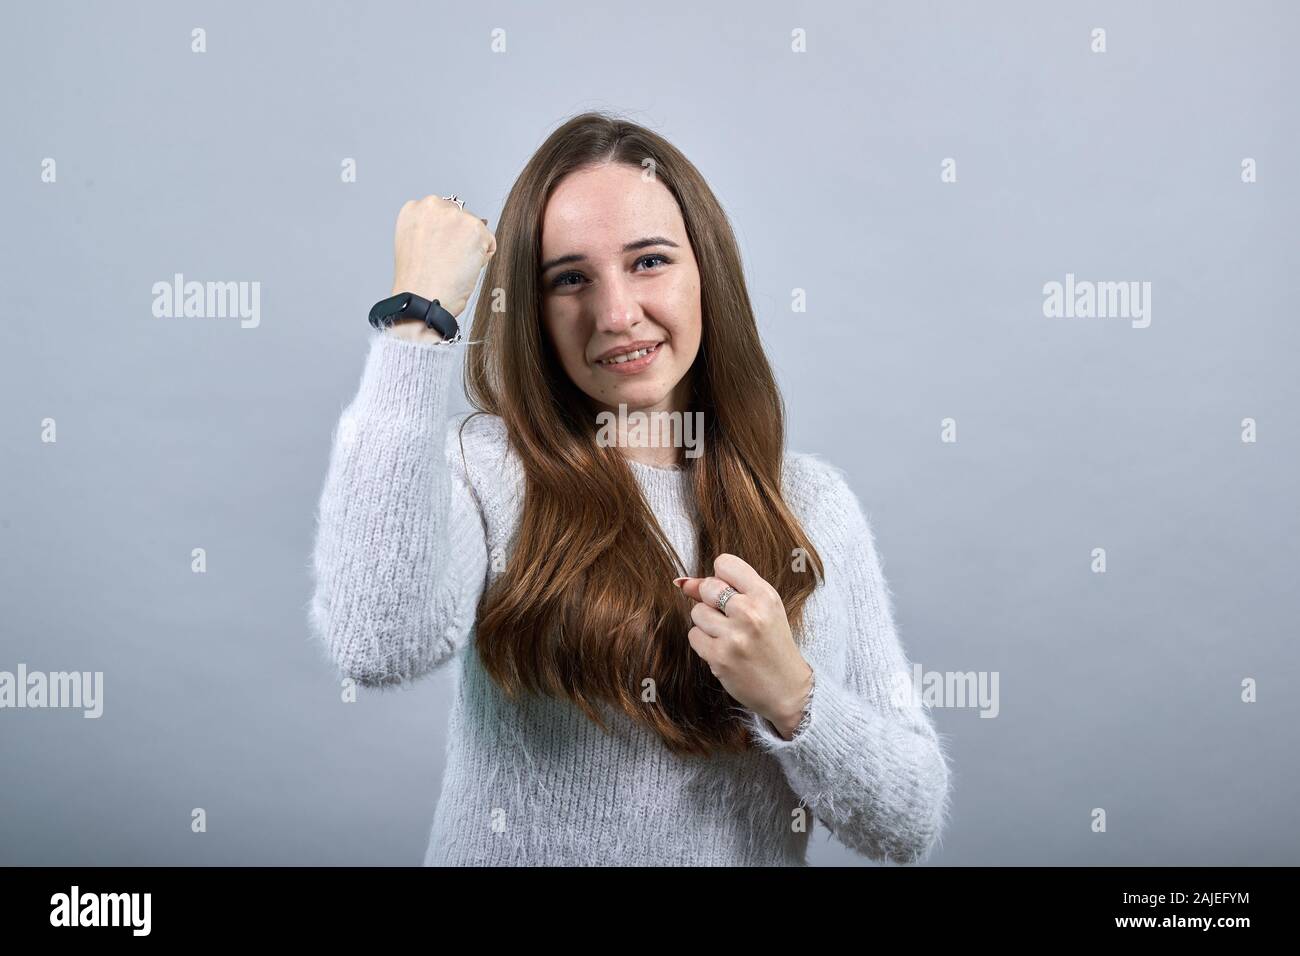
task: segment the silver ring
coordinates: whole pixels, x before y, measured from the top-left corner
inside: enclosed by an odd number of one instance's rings
[[[730,598],[738,592],[728,584],[720,594],[715,603],[716,609],[725,614],[725,607]]]
[[[442,199],[458,203],[457,204],[462,211],[464,208],[464,201],[457,198],[455,194],[441,197]]]

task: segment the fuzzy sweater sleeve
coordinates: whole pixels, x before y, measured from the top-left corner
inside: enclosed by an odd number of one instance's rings
[[[871,528],[857,499],[838,470],[816,461],[818,489],[811,499],[817,501],[814,539],[826,567],[825,598],[835,612],[833,630],[843,632],[823,635],[803,653],[815,675],[807,725],[789,742],[758,714],[747,710],[747,722],[756,742],[779,761],[792,788],[844,845],[873,860],[901,863],[921,863],[938,843],[950,812],[950,771],[940,736],[916,695],[909,692],[910,668],[894,626],[892,601]]]
[[[357,394],[344,409],[334,431],[328,469],[316,513],[316,534],[312,560],[314,590],[309,613],[312,634],[341,674],[367,686],[407,682],[439,667],[468,642],[489,566],[484,524],[454,429],[448,429],[448,391],[462,352],[455,345],[411,343],[384,331],[372,335]]]

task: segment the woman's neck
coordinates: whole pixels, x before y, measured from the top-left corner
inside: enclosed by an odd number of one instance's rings
[[[689,380],[684,379],[661,402],[647,408],[630,408],[626,405],[605,408],[597,417],[597,442],[604,445],[613,445],[628,459],[656,468],[681,467],[684,457],[693,458],[702,454],[703,428],[702,413],[689,411],[691,391]]]
[[[675,467],[681,465],[681,449],[673,447],[636,447],[622,446],[619,450],[625,457],[634,461],[654,467],[665,468]]]

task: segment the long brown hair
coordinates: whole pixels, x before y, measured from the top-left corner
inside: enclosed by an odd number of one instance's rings
[[[691,601],[671,583],[677,575],[711,575],[713,558],[727,551],[743,558],[781,594],[797,641],[804,604],[818,583],[805,571],[795,571],[791,553],[801,547],[818,579],[823,575],[822,561],[780,493],[784,453],[784,407],[758,334],[735,238],[722,208],[697,169],[664,138],[634,123],[597,111],[574,116],[551,134],[522,171],[505,202],[471,331],[465,385],[472,406],[501,418],[527,477],[517,543],[502,574],[485,592],[478,610],[476,649],[487,673],[513,700],[521,690],[569,699],[606,731],[597,700],[611,704],[658,734],[675,754],[709,755],[715,748],[737,753],[751,746],[737,706],[688,642]],[[540,266],[541,233],[545,204],[560,181],[577,169],[613,161],[645,170],[645,159],[679,205],[701,278],[702,339],[692,369],[692,410],[704,413],[703,454],[685,464],[699,513],[697,544],[701,567],[687,570],[647,505],[630,467],[618,449],[597,445],[595,407],[567,376],[543,327]],[[654,700],[642,699],[647,677],[653,680]]]

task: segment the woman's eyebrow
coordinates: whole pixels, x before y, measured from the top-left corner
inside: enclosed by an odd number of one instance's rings
[[[644,238],[625,244],[621,250],[625,253],[635,251],[647,247],[660,245],[678,248],[677,243],[665,237],[658,236]],[[543,274],[556,266],[578,262],[586,261],[587,257],[585,254],[569,254],[552,259],[543,263],[540,270]]]

